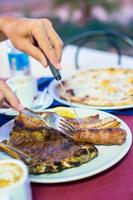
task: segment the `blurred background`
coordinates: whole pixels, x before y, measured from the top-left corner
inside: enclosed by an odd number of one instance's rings
[[[53,21],[55,28],[59,34],[64,40],[76,34],[81,33],[85,31],[92,30],[116,30],[120,32],[124,33],[133,38],[133,0],[0,0],[0,15],[10,15],[12,14],[18,16],[22,16],[34,18],[40,18],[47,17]]]
[[[53,22],[55,28],[59,34],[64,40],[76,34],[81,33],[88,30],[116,30],[126,34],[131,37],[133,37],[133,0],[75,0],[19,0],[0,0],[0,15],[12,15],[29,17],[34,18],[46,17],[50,18]]]
[[[13,15],[22,17],[22,16],[26,17],[35,18],[49,18],[53,23],[54,27],[62,39],[65,41],[71,37],[84,32],[94,30],[99,30],[116,31],[125,34],[133,39],[133,0],[0,0],[0,15]],[[107,46],[103,43],[97,42],[94,46],[93,41],[91,45],[89,42],[89,48],[97,48],[105,50]],[[131,48],[124,46],[122,53],[128,55],[133,56],[133,52]],[[110,51],[114,53],[114,49],[111,48]],[[93,59],[94,62],[94,56]]]

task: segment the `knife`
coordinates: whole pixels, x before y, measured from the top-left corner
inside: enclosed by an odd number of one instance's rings
[[[47,59],[48,65],[52,73],[54,78],[57,80],[61,87],[63,91],[64,95],[68,102],[70,106],[74,112],[78,123],[79,123],[79,124],[81,128],[81,124],[80,121],[78,117],[78,115],[74,107],[69,98],[63,85],[61,81],[62,79],[61,75],[59,71],[60,70],[58,70],[54,67],[53,66]]]
[[[74,111],[77,121],[79,124],[81,128],[81,124],[80,121],[78,117],[78,115],[75,109],[68,96],[63,85],[61,81],[62,79],[61,74],[59,72],[59,70],[58,70],[52,65],[47,57],[46,55],[46,57],[47,63],[50,69],[51,73],[52,73],[54,78],[57,80],[61,87],[63,91],[64,95],[73,111]],[[40,49],[41,50],[36,40],[34,38],[34,45]]]

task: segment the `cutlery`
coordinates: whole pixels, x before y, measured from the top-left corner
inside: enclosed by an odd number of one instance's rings
[[[44,122],[45,125],[51,128],[53,128],[57,130],[67,136],[72,139],[73,137],[72,132],[74,131],[74,127],[70,124],[68,123],[66,119],[55,113],[51,112],[46,112],[41,115],[35,113],[29,109],[27,108],[23,108],[25,109],[20,112],[31,117],[33,117],[40,120]]]
[[[54,67],[53,67],[51,63],[47,60],[48,64],[49,67],[52,73],[54,78],[57,80],[61,87],[63,91],[64,95],[68,102],[70,106],[74,112],[76,116],[76,119],[80,126],[81,128],[81,124],[80,121],[78,117],[78,115],[72,103],[69,98],[63,85],[61,81],[62,79],[60,72],[59,74],[59,70],[58,70]]]

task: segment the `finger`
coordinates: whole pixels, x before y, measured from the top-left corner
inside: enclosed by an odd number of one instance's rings
[[[2,101],[4,97],[1,91],[0,93],[0,108],[4,107],[3,106]]]
[[[63,46],[63,42],[62,41],[54,29],[51,24],[47,25],[47,26],[44,24],[46,31],[47,35],[55,50],[55,52],[60,62],[61,59]]]
[[[23,107],[20,102],[18,98],[17,98],[13,92],[7,85],[3,80],[0,80],[0,90],[4,97],[15,110],[20,111],[24,108]]]
[[[42,27],[40,29],[38,28],[34,29],[33,35],[35,38],[40,48],[46,56],[50,61],[53,66],[58,69],[60,69],[60,66],[58,58],[53,47],[48,38],[46,33]]]
[[[0,102],[3,100],[4,96],[1,91],[0,93]]]
[[[4,97],[1,91],[0,93],[0,108],[4,108],[3,107],[2,101]]]
[[[47,62],[45,57],[41,50],[35,46],[34,46],[30,40],[23,39],[22,42],[23,46],[22,46],[21,50],[25,52],[40,62],[41,62],[41,64],[45,67],[47,67]]]

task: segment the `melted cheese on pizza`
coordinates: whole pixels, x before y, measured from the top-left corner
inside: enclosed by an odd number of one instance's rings
[[[118,105],[133,104],[133,70],[129,69],[115,68],[103,68],[101,69],[90,69],[85,71],[79,72],[70,78],[66,80],[64,85],[66,89],[67,90],[71,100],[80,103],[91,105]],[[69,93],[69,91],[73,91],[73,94]],[[61,97],[63,97],[61,93]]]

